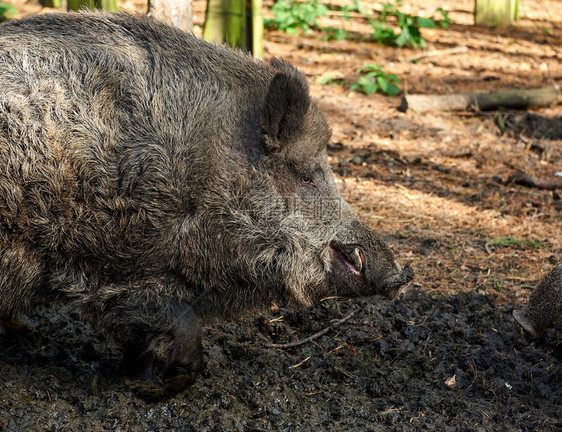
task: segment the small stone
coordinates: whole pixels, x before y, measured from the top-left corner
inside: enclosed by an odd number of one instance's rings
[[[354,156],[356,157],[352,158],[352,163],[356,165],[361,165],[364,161],[362,157],[360,156]]]

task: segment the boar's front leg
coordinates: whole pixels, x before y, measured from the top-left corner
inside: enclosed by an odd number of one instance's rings
[[[202,331],[195,312],[187,303],[151,295],[144,291],[144,295],[134,291],[109,302],[105,302],[101,315],[99,308],[95,320],[101,328],[113,336],[124,347],[123,364],[126,373],[130,378],[127,383],[137,395],[150,399],[158,399],[174,395],[194,383],[202,368],[202,349],[201,345]]]

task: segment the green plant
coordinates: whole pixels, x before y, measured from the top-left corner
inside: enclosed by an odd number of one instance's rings
[[[408,14],[397,13],[398,25],[402,31],[400,33],[396,38],[395,42],[398,47],[402,47],[408,45],[412,46],[414,48],[425,48],[426,43],[421,34],[420,27],[425,28],[435,28],[436,26],[432,20],[418,17],[414,17]]]
[[[341,9],[342,13],[342,17],[346,20],[350,20],[349,12],[356,12],[360,13],[364,15],[368,15],[371,13],[363,4],[361,0],[353,0],[353,1],[351,5],[344,5]]]
[[[319,84],[324,85],[332,85],[343,84],[343,78],[339,77],[340,76],[335,76],[331,73],[328,72],[323,74],[318,77],[317,77],[315,81]]]
[[[381,65],[370,64],[366,64],[356,72],[362,73],[363,75],[359,80],[350,87],[350,91],[355,91],[360,90],[368,95],[380,91],[380,92],[389,96],[395,96],[399,94],[401,90],[393,83],[399,83],[401,82],[397,76],[393,74],[388,74],[383,71]]]
[[[424,48],[426,43],[421,34],[420,28],[446,28],[450,26],[451,20],[448,16],[448,12],[441,8],[436,9],[436,13],[440,14],[441,20],[434,16],[427,18],[400,12],[398,8],[401,4],[401,0],[395,0],[394,3],[384,3],[379,18],[368,22],[374,30],[373,37],[375,41],[386,45],[402,47],[407,46]],[[320,28],[316,19],[327,14],[329,7],[321,3],[321,0],[300,1],[296,0],[277,0],[272,7],[273,19],[265,20],[265,24],[290,34],[297,34],[302,30],[306,35],[311,34],[313,28]],[[355,0],[350,4],[340,7],[330,6],[330,9],[335,9],[342,12],[341,16],[345,20],[350,20],[350,12],[357,12],[368,17],[372,16],[372,11],[366,8],[360,0]],[[325,32],[322,40],[341,40],[349,37],[349,32],[342,27],[326,27],[321,29]]]
[[[13,5],[1,2],[0,3],[0,22],[7,19],[13,15],[17,14],[17,10]]]
[[[441,28],[449,28],[452,21],[449,17],[448,15],[448,11],[446,11],[442,8],[438,8],[435,10],[441,14],[443,18],[440,20],[436,21]],[[435,16],[433,19],[435,20]]]
[[[373,36],[374,40],[385,45],[395,45],[396,38],[397,36],[394,30],[390,26],[384,25],[379,25],[372,22],[370,24],[373,28],[374,32]]]
[[[374,31],[373,38],[378,42],[387,45],[402,47],[408,45],[415,48],[425,48],[426,43],[421,34],[420,28],[437,28],[440,26],[443,28],[450,26],[451,20],[448,16],[448,12],[439,7],[436,11],[444,18],[438,21],[434,16],[428,18],[411,15],[400,12],[397,7],[401,4],[400,0],[396,0],[395,4],[389,3],[383,4],[383,9],[378,19],[374,20],[369,23]],[[397,27],[401,30],[397,34],[394,29],[388,22],[391,16],[396,28]]]
[[[347,38],[348,37],[348,33],[345,29],[340,27],[340,28],[333,27],[329,26],[331,27],[324,27],[322,30],[327,33],[326,34],[326,35],[322,37],[322,40],[343,40]]]
[[[535,249],[544,247],[543,243],[539,241],[521,239],[517,239],[510,237],[501,237],[499,238],[491,239],[486,242],[487,246],[507,247],[516,246],[525,247],[529,247]]]
[[[353,0],[351,4],[347,4],[341,7],[337,6],[329,6],[329,8],[334,10],[341,11],[341,15],[344,21],[350,21],[350,12],[356,12],[367,16],[368,15],[372,14],[372,12],[366,8],[363,4],[361,0]],[[336,27],[331,26],[327,27],[323,27],[322,29],[326,34],[321,40],[341,40],[345,39],[349,37],[349,32],[343,28],[343,22],[341,27]]]
[[[275,27],[289,34],[298,34],[301,28],[305,34],[310,34],[313,27],[318,27],[316,19],[325,15],[328,9],[326,5],[321,4],[319,0],[313,0],[305,2],[299,2],[295,0],[278,0],[272,7],[272,11],[275,17],[271,20],[266,20],[266,25]]]

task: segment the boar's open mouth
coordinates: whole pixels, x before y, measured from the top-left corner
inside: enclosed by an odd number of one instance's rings
[[[353,274],[360,275],[365,267],[365,257],[363,252],[360,248],[352,246],[345,246],[334,243],[331,243],[330,247],[334,254]]]

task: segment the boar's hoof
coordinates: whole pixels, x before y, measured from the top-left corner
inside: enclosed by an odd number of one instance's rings
[[[201,359],[186,365],[175,364],[155,366],[157,362],[151,362],[152,365],[139,372],[126,381],[127,386],[138,396],[147,400],[155,401],[170,397],[184,390],[195,382],[201,371]]]
[[[184,390],[195,382],[201,371],[203,363],[202,348],[202,331],[194,312],[188,304],[173,304],[164,309],[169,313],[161,313],[161,328],[156,325],[138,331],[136,335],[124,345],[123,365],[126,373],[130,378],[127,383],[130,389],[140,397],[151,400],[156,400],[172,396]]]
[[[514,318],[520,326],[534,338],[538,338],[540,336],[540,332],[536,329],[534,324],[529,320],[524,310],[513,310],[513,316]]]

